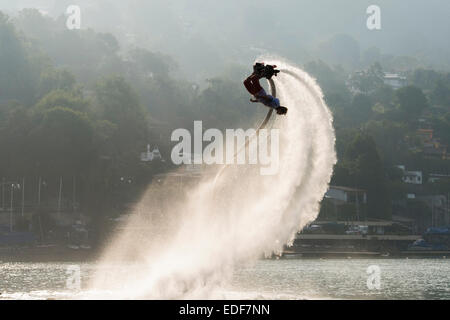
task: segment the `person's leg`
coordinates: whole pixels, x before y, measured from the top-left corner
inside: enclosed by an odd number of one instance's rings
[[[263,88],[255,95],[258,100],[259,101],[265,105],[267,106],[275,109],[279,107],[280,105],[279,99],[267,94]]]

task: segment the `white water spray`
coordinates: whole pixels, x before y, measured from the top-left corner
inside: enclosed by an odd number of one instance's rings
[[[220,286],[230,280],[234,269],[241,264],[254,261],[262,256],[281,252],[284,245],[291,243],[299,230],[317,217],[320,202],[326,192],[336,159],[334,147],[335,139],[331,114],[324,102],[321,89],[309,75],[300,69],[282,61],[265,58],[260,60],[277,65],[282,71],[275,80],[278,98],[289,110],[287,116],[277,116],[273,125],[280,129],[280,169],[277,175],[261,176],[256,166],[229,166],[214,185],[214,176],[180,191],[176,184],[170,182],[151,185],[140,203],[141,211],[152,212],[152,215],[134,214],[120,235],[112,241],[102,260],[102,264],[90,287],[94,290],[110,290],[113,298],[138,299],[203,298],[218,297],[215,293]],[[120,269],[110,268],[112,262],[126,262],[132,260],[136,262]]]

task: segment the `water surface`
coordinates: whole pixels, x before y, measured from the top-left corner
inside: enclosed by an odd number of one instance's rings
[[[299,260],[263,260],[251,265],[237,270],[231,282],[215,294],[213,298],[238,299],[450,299],[450,259],[319,259]],[[95,264],[51,263],[0,263],[0,298],[5,299],[89,299],[98,297],[95,290],[86,288],[87,284],[97,268]],[[367,268],[372,265],[380,267],[380,289],[369,289],[367,285]],[[77,283],[68,279],[79,266],[81,291],[73,287]],[[124,272],[130,269],[123,265]]]

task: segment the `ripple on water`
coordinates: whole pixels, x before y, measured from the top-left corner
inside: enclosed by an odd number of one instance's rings
[[[321,259],[309,260],[262,260],[253,265],[237,269],[230,284],[209,293],[208,299],[247,299],[251,300],[268,299],[296,300],[303,299],[450,299],[450,259],[444,259]],[[2,263],[0,267],[0,299],[77,299],[114,298],[115,292],[98,291],[85,288],[82,283],[88,283],[96,268],[94,264],[81,264],[81,290],[68,290],[66,286],[67,276],[66,272],[71,263]],[[381,290],[368,290],[367,285],[367,268],[371,265],[378,265],[381,271],[380,278]]]

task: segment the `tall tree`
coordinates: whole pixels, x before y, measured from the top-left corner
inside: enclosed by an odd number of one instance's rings
[[[428,107],[428,102],[426,97],[420,88],[413,86],[406,86],[408,87],[401,88],[396,91],[396,96],[398,103],[399,108],[403,113],[406,118],[411,120],[417,117],[421,114],[424,109]]]
[[[26,49],[22,40],[19,36],[9,18],[0,11],[0,100],[16,99],[26,103],[30,103],[34,97],[35,92],[32,68],[28,60]]]
[[[74,175],[83,172],[89,166],[89,162],[93,154],[93,126],[86,114],[66,107],[59,107],[61,106],[42,111],[42,122],[33,134],[35,157],[40,163],[42,168],[45,168],[46,173],[59,175],[66,174]]]
[[[390,201],[382,162],[377,150],[376,145],[372,137],[365,132],[361,132],[354,137],[348,148],[344,157],[355,185],[354,186],[367,190],[368,196],[368,216],[372,218],[380,218],[389,219],[391,215]]]

